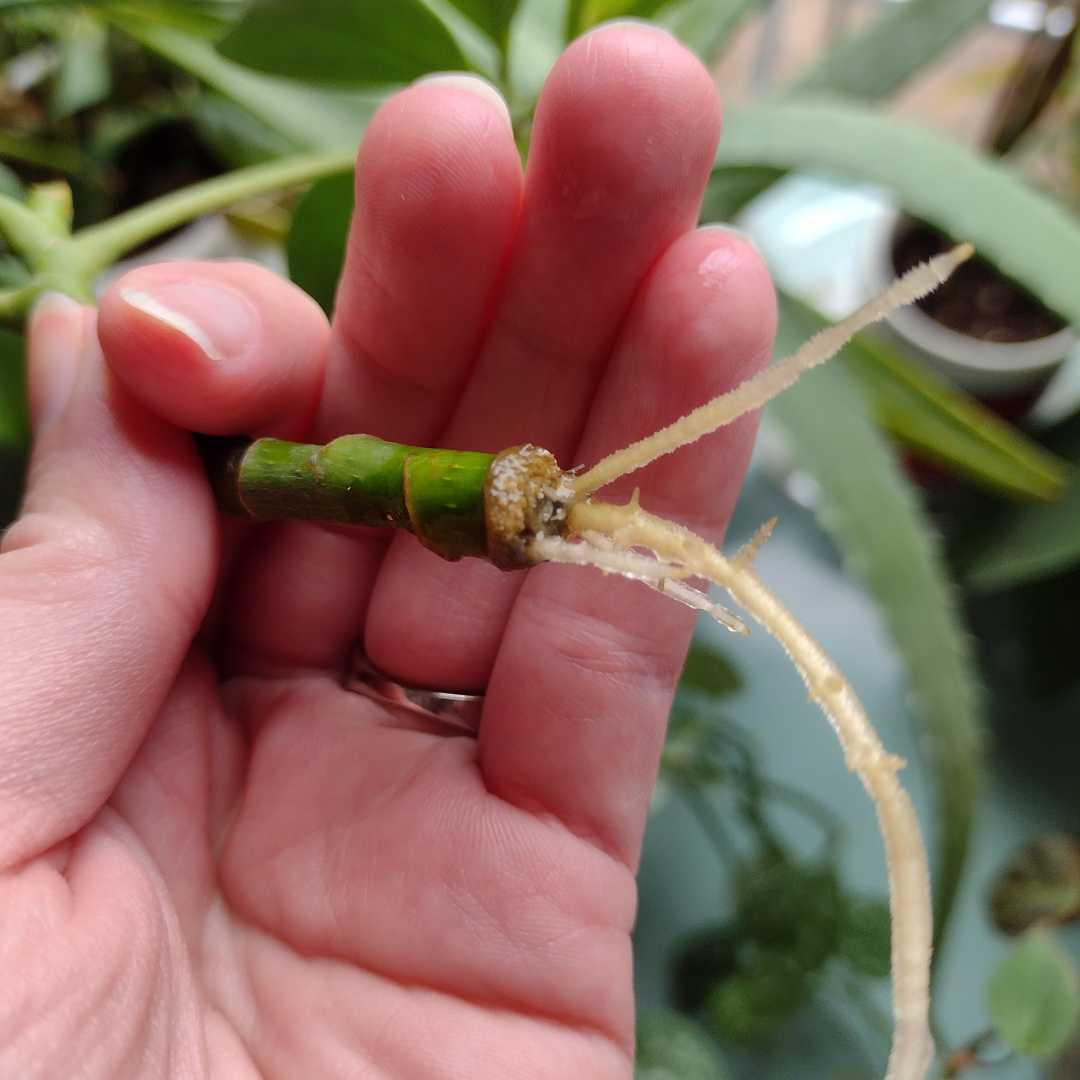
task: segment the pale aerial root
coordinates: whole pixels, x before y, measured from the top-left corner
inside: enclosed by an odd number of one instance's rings
[[[559,553],[543,539],[545,557],[604,566],[594,555],[604,556],[613,571],[651,581],[674,573],[702,576],[721,586],[780,642],[840,740],[848,767],[856,773],[873,801],[885,847],[892,923],[892,988],[895,1025],[886,1080],[924,1080],[935,1052],[928,1021],[932,928],[932,912],[928,861],[914,809],[896,774],[905,762],[885,751],[852,688],[812,636],[752,570],[753,557],[772,526],[768,526],[731,561],[717,550],[688,530],[642,511],[635,503],[626,507],[582,500],[570,509],[570,532],[579,542],[558,541]],[[589,548],[603,537],[609,550],[558,558],[565,550]],[[659,562],[626,549],[634,547],[652,549]],[[616,555],[629,556],[632,562],[616,563]]]
[[[922,298],[943,283],[957,267],[975,253],[972,244],[963,244],[912,269],[883,293],[841,322],[825,329],[810,339],[792,356],[774,364],[728,393],[714,399],[645,439],[610,455],[567,485],[579,495],[595,492],[612,481],[706,435],[757,408],[795,382],[803,372],[830,359],[859,331],[884,318],[896,309]]]

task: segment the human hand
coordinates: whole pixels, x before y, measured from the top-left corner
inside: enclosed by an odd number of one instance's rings
[[[254,526],[218,519],[190,432],[270,434],[319,442],[356,430],[411,443],[493,451],[528,441],[550,448],[564,465],[592,462],[739,382],[766,362],[776,313],[767,273],[749,246],[721,230],[692,231],[719,132],[719,107],[708,73],[672,39],[637,25],[597,30],[570,47],[549,78],[537,110],[527,177],[499,103],[460,86],[424,82],[395,96],[376,116],[359,153],[357,210],[333,328],[297,289],[248,264],[163,264],[133,271],[109,291],[98,315],[56,296],[39,306],[30,333],[31,398],[38,436],[23,517],[6,534],[0,564],[0,859],[0,1077],[177,1077],[630,1078],[633,1028],[630,937],[636,902],[633,876],[668,709],[693,625],[693,613],[636,584],[565,566],[508,574],[475,560],[444,564],[409,536],[293,522]],[[748,460],[755,422],[746,418],[636,475],[645,505],[719,540]],[[406,683],[487,693],[478,739],[432,733],[342,687],[342,673],[358,640],[378,667]]]

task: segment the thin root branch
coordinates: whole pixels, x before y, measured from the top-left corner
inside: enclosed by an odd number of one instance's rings
[[[704,611],[731,631],[746,635],[750,632],[744,621],[726,608],[714,602],[704,593],[680,580],[687,570],[631,551],[615,550],[610,537],[594,532],[587,532],[576,543],[556,537],[538,537],[533,540],[530,550],[542,560],[596,567],[605,572],[644,582],[663,594],[679,601],[694,609]]]
[[[581,476],[573,478],[569,485],[578,495],[588,494],[680,447],[687,445],[759,407],[795,382],[802,373],[834,356],[855,334],[899,308],[925,296],[946,280],[956,268],[974,253],[973,245],[964,244],[911,270],[887,290],[843,321],[822,331],[810,339],[792,356],[776,363],[731,391],[694,410],[671,425],[640,441],[605,458]]]
[[[727,560],[717,549],[683,527],[648,514],[636,505],[620,506],[582,500],[572,507],[568,518],[571,536],[609,536],[615,549],[599,552],[586,542],[543,541],[545,558],[596,565],[653,583],[667,577],[667,592],[676,584],[671,575],[699,575],[721,586],[781,643],[839,738],[848,767],[855,772],[874,803],[884,842],[889,879],[892,920],[892,975],[895,1024],[891,1056],[885,1080],[923,1080],[934,1054],[928,1019],[932,924],[929,869],[918,823],[912,804],[896,775],[904,762],[884,749],[849,683],[811,635],[751,569],[752,556],[767,535],[768,525],[736,559]],[[656,561],[627,550],[643,547],[656,553]]]
[[[747,570],[751,569],[761,548],[771,535],[777,523],[778,518],[774,517],[759,528],[752,539],[746,544],[732,557],[731,561],[736,567]]]

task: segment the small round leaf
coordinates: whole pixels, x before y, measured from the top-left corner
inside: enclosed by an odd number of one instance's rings
[[[992,1022],[999,1036],[1016,1051],[1044,1059],[1051,1058],[1065,1045],[1080,1015],[1080,993],[1077,986],[1077,973],[1071,960],[1044,930],[1034,928],[1021,938],[1002,959],[992,975],[988,989],[988,1005]]]

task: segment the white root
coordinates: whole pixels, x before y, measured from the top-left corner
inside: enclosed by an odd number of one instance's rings
[[[744,621],[728,609],[716,603],[706,594],[682,582],[679,578],[687,572],[683,569],[634,552],[613,550],[606,545],[600,547],[604,539],[597,534],[588,534],[577,543],[556,537],[537,537],[531,542],[530,551],[544,561],[596,567],[607,573],[615,573],[627,578],[644,582],[663,594],[677,600],[694,609],[704,611],[731,631],[746,635],[750,633]]]
[[[586,539],[576,542],[540,540],[544,557],[563,561],[587,563],[652,582],[673,573],[700,575],[721,586],[780,642],[839,738],[848,768],[856,773],[873,801],[885,847],[892,921],[892,984],[895,1025],[886,1080],[923,1080],[933,1059],[934,1047],[928,1022],[932,924],[930,881],[926,854],[914,809],[896,774],[905,762],[885,751],[852,688],[818,643],[752,570],[753,556],[771,529],[771,523],[733,559],[726,559],[718,550],[688,530],[642,511],[635,502],[627,507],[583,500],[572,507],[569,520],[571,534]],[[658,562],[625,549],[641,546],[655,552]],[[602,536],[610,550],[588,549]]]
[[[830,359],[859,331],[884,318],[893,311],[927,295],[947,279],[956,268],[975,252],[972,244],[964,244],[911,270],[879,296],[841,322],[822,331],[810,339],[792,356],[776,363],[731,391],[694,410],[674,423],[643,440],[606,457],[591,469],[568,483],[578,495],[595,492],[610,482],[708,434],[759,407],[795,382],[802,373]]]

